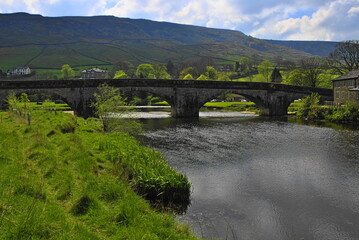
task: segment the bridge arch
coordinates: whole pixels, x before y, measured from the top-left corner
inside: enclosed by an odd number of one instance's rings
[[[223,94],[227,94],[232,93],[240,95],[253,102],[254,102],[259,109],[261,115],[278,116],[287,115],[287,110],[290,104],[296,99],[300,98],[302,95],[298,96],[295,94],[289,94],[280,92],[272,93],[268,94],[268,92],[263,90],[256,90],[234,89],[217,89],[219,90],[208,91],[203,96],[199,102],[199,108],[201,108],[204,104],[218,96]]]
[[[144,93],[149,94],[155,97],[159,97],[161,100],[165,101],[172,107],[173,105],[171,101],[171,98],[167,96],[167,95],[160,91],[156,91],[149,89],[132,89],[120,88],[120,92],[125,95],[128,94],[140,94]]]
[[[8,95],[13,93],[19,96],[23,93],[25,93],[29,96],[30,100],[36,95],[41,96],[35,101],[40,102],[41,102],[47,99],[57,101],[55,100],[60,100],[67,104],[73,109],[75,107],[71,101],[69,101],[67,97],[57,93],[51,90],[45,89],[14,89],[6,91],[1,91],[0,96],[0,104],[1,108],[4,108],[6,104],[6,100]]]

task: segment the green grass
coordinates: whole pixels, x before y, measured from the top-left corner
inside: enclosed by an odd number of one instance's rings
[[[22,46],[20,47],[8,47],[0,48],[0,68],[3,72],[7,72],[7,70],[10,70],[14,67],[22,66],[26,65],[30,62],[32,58],[40,54],[42,50],[42,47],[36,46]]]
[[[26,103],[28,108],[32,110],[45,110],[49,111],[60,110],[58,111],[67,110],[71,110],[71,106],[70,108],[69,105],[65,103],[63,104],[58,104],[54,102],[49,101],[45,101],[41,103],[43,104],[37,104],[36,102],[32,102]],[[23,103],[19,103],[19,106],[23,106],[25,104]]]
[[[32,65],[38,67],[44,66],[52,68],[61,68],[65,64],[69,64],[70,66],[77,65],[82,65],[85,63],[94,65],[104,63],[104,62],[78,53],[70,48],[61,46],[52,46],[46,48],[42,54],[42,55],[35,58],[29,63]]]
[[[248,82],[267,82],[265,78],[260,74],[254,74],[256,75],[251,75],[251,76],[238,79],[234,79],[233,81]]]
[[[44,74],[48,74],[54,76],[56,76],[59,80],[62,76],[61,69],[33,69],[31,70],[36,72],[36,75]]]
[[[169,106],[168,102],[166,101],[159,101],[161,102],[156,102],[152,104],[154,105],[157,106],[155,105],[162,106]]]
[[[168,166],[162,156],[158,152],[139,145],[133,138],[124,133],[103,134],[96,119],[85,120],[68,114],[33,111],[30,125],[23,119],[9,112],[0,112],[0,192],[0,239],[196,239],[190,232],[188,228],[176,222],[171,214],[155,212],[146,201],[134,192],[137,188],[141,179],[152,182],[153,178],[162,178],[167,180],[153,182],[181,182],[178,174]],[[173,183],[179,185],[184,183]]]

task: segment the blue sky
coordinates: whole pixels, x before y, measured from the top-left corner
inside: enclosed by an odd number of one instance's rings
[[[178,0],[174,1],[166,0],[0,0],[0,13],[25,12],[47,16],[78,16],[111,15],[119,17],[142,18],[160,21],[165,21],[218,28],[238,30],[248,35],[264,39],[291,40],[321,40],[334,41],[359,40],[359,0],[230,0]]]

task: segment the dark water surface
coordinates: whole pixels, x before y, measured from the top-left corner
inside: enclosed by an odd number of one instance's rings
[[[197,120],[183,121],[172,119],[148,119],[144,121],[149,131],[144,134],[146,143],[160,151],[167,157],[171,166],[187,175],[192,184],[191,204],[184,216],[179,216],[180,221],[187,222],[198,236],[203,238],[240,239],[359,239],[359,130],[336,130],[332,128],[302,125],[280,120],[244,115],[238,117],[224,118],[201,118]]]

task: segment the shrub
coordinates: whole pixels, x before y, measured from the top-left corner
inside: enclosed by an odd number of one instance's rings
[[[359,105],[354,103],[349,103],[351,102],[347,103],[343,106],[334,108],[332,109],[331,113],[326,115],[326,119],[330,121],[337,122],[349,122],[358,121],[359,119]]]

